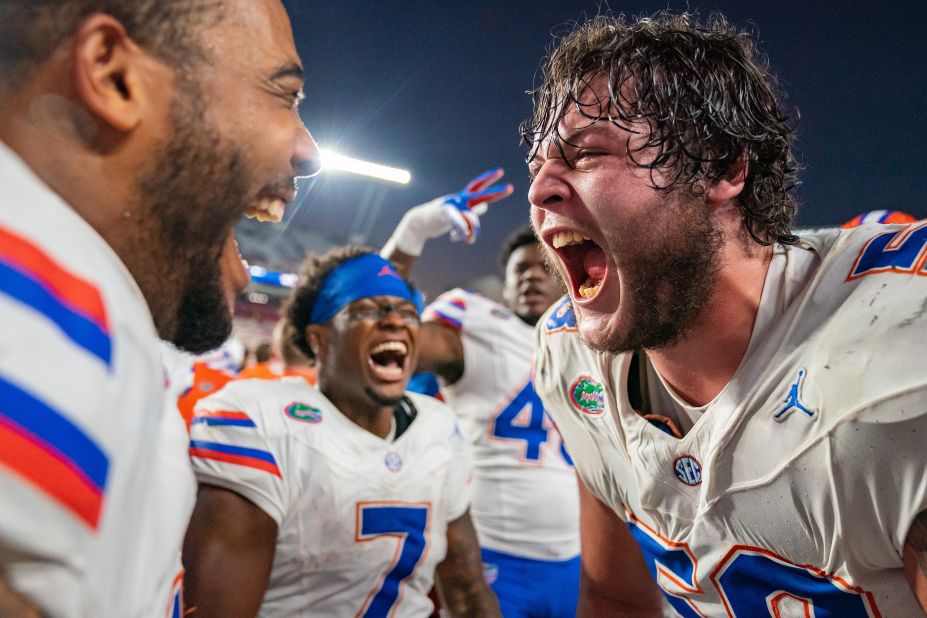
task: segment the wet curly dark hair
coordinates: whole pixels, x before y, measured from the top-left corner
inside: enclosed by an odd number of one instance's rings
[[[290,342],[311,361],[315,361],[315,355],[306,338],[306,327],[310,324],[311,314],[323,282],[327,275],[344,263],[360,256],[370,254],[377,254],[375,250],[365,247],[348,245],[334,248],[321,256],[311,253],[307,256],[300,269],[298,284],[282,308],[282,314],[292,328],[287,328],[286,333]],[[402,277],[411,290],[415,289],[413,284],[406,278]]]
[[[628,152],[631,162],[650,171],[653,187],[668,192],[684,186],[699,195],[709,183],[734,172],[742,154],[748,163],[748,174],[739,202],[745,229],[755,241],[767,245],[776,242],[792,245],[798,239],[790,230],[797,208],[798,164],[792,152],[795,125],[779,103],[778,86],[765,58],[757,53],[752,35],[730,25],[721,14],[714,14],[702,24],[697,15],[664,12],[628,23],[623,16],[600,15],[578,26],[562,38],[542,65],[542,84],[530,92],[534,99],[534,116],[521,125],[522,138],[529,149],[528,162],[534,159],[543,141],[550,135],[563,156],[563,137],[559,132],[559,122],[573,108],[594,123],[605,119],[633,132],[633,125],[649,124],[650,135],[640,150],[647,149],[647,160],[638,160],[638,149]],[[603,75],[608,77],[609,100],[589,101],[590,84]]]

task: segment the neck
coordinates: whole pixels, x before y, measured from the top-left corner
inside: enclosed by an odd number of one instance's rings
[[[713,400],[730,381],[745,356],[753,330],[773,248],[742,240],[739,236],[726,244],[718,277],[712,297],[695,326],[678,342],[670,347],[655,349],[646,352],[655,369],[683,400],[694,406],[702,406]]]
[[[366,393],[356,394],[341,392],[336,388],[320,384],[320,390],[344,416],[363,429],[381,438],[386,438],[391,431],[394,412],[394,405],[377,403],[371,400],[370,395]]]

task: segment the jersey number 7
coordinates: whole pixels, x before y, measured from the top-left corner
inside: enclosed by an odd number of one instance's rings
[[[391,502],[364,502],[356,504],[356,542],[366,542],[382,536],[396,537],[398,545],[394,558],[375,589],[369,593],[358,616],[376,618],[389,616],[401,596],[401,587],[404,581],[413,574],[427,551],[431,504],[427,502],[415,503]]]

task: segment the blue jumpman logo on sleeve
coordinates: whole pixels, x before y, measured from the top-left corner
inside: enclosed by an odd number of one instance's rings
[[[784,407],[779,410],[774,416],[775,420],[779,421],[783,420],[788,413],[794,409],[796,409],[811,417],[815,416],[815,411],[810,409],[801,402],[800,397],[800,389],[802,381],[807,373],[803,369],[799,371],[797,379],[790,387],[789,393],[787,397],[784,401]]]

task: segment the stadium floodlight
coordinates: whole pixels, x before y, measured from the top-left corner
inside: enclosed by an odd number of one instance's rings
[[[411,175],[409,171],[366,161],[339,154],[327,149],[320,149],[323,171],[329,170],[342,171],[375,178],[404,185],[410,183]]]

